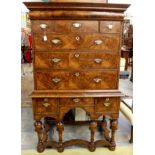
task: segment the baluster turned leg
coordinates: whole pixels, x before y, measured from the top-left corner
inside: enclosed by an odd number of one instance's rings
[[[35,127],[35,131],[36,131],[38,136],[38,140],[37,151],[41,153],[42,152],[44,151],[45,147],[44,141],[43,130],[43,126],[41,121],[35,121],[34,125]]]
[[[62,141],[62,133],[64,129],[64,127],[62,123],[63,122],[58,122],[57,125],[57,129],[59,138],[58,145],[58,152],[63,152],[64,150],[63,144]]]
[[[90,144],[89,149],[91,152],[95,151],[96,147],[94,142],[94,138],[97,125],[97,123],[93,121],[93,122],[90,123],[90,127],[89,127],[91,135],[90,140]]]
[[[107,117],[103,116],[102,124],[102,128],[104,137],[107,141],[110,141],[110,137],[109,134],[110,132],[107,128],[107,123],[106,118]]]
[[[113,119],[110,121],[111,135],[111,146],[108,148],[112,151],[114,151],[116,146],[115,139],[115,133],[117,129],[118,123],[117,119]]]

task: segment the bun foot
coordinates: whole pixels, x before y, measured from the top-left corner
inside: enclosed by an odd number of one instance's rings
[[[112,146],[108,148],[110,151],[115,151],[116,146],[115,148],[115,146]]]
[[[96,149],[95,145],[90,145],[88,149],[90,150],[88,151],[94,152]]]
[[[37,150],[40,154],[41,153],[44,151],[45,147],[44,146],[40,144],[40,145],[37,146]]]
[[[58,147],[58,152],[60,153],[64,151],[64,147]]]

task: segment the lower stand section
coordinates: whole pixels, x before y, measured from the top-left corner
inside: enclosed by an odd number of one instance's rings
[[[117,128],[117,119],[111,119],[110,121],[110,125],[111,133],[107,127],[107,123],[105,117],[103,117],[102,126],[103,131],[104,139],[99,140],[95,141],[95,133],[97,126],[97,121],[91,121],[89,126],[90,134],[90,141],[88,141],[80,139],[74,139],[67,141],[63,142],[62,133],[63,135],[64,126],[62,122],[61,121],[56,124],[57,128],[58,136],[58,142],[54,141],[48,140],[48,132],[50,128],[51,127],[47,124],[45,124],[43,125],[41,121],[35,121],[34,125],[35,127],[35,131],[36,131],[38,136],[38,140],[37,151],[41,153],[42,152],[48,147],[55,148],[59,151],[57,152],[63,152],[65,147],[75,145],[81,145],[87,147],[91,152],[95,151],[95,150],[97,146],[102,146],[110,148],[108,149],[114,151],[116,146],[115,141],[115,132]]]

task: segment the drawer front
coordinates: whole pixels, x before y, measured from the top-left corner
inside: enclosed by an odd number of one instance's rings
[[[71,73],[70,78],[69,84],[70,88],[77,89],[93,89],[91,90],[99,89],[97,90],[104,89],[112,89],[116,88],[117,80],[116,71],[97,71],[91,70],[93,71],[75,71]]]
[[[55,26],[56,30],[55,28],[55,32],[65,33],[68,32],[74,32],[72,33],[76,32],[74,33],[81,32],[98,32],[98,27],[99,29],[98,22],[99,21],[75,21],[77,20],[73,21],[69,21],[63,20],[64,21],[60,20],[62,21],[56,21]]]
[[[37,72],[35,73],[36,81],[36,88],[39,90],[43,90],[50,89],[54,90],[57,89],[55,90],[59,89],[61,90],[68,89],[69,83],[69,72],[61,71],[43,71],[41,72]]]
[[[66,107],[68,106],[71,107],[69,106],[74,107],[80,106],[81,107],[90,106],[94,106],[94,99],[92,98],[61,98],[60,101],[60,106],[62,107]]]
[[[35,68],[38,69],[66,69],[70,68],[75,69],[87,69],[85,68],[92,69],[104,69],[102,68],[109,69],[116,69],[118,65],[119,58],[118,53],[114,52],[52,52],[54,53],[48,52],[36,52],[35,57],[35,62],[34,60]]]
[[[93,71],[72,71],[68,72],[63,71],[59,71],[45,72],[47,71],[41,72],[37,72],[35,73],[36,79],[36,88],[40,90],[51,89],[55,90],[56,89],[64,90],[65,89],[107,89],[116,89],[117,87],[117,73],[115,70],[111,71],[95,71],[91,70]]]
[[[32,25],[32,29],[34,33],[43,33],[45,31],[48,33],[54,32],[63,33],[74,32],[72,33],[76,32],[74,33],[81,32],[98,32],[99,27],[98,22],[99,21],[80,21],[72,20],[74,21],[70,20],[61,20],[55,21],[49,20],[43,21],[45,20],[35,20],[37,21],[33,21]]]
[[[35,114],[47,114],[52,113],[56,114],[58,112],[58,108],[59,100],[57,99],[45,98],[41,99],[43,98],[39,99],[35,99],[34,110]]]
[[[78,69],[87,69],[85,68],[92,69],[116,69],[118,65],[119,60],[118,60],[119,58],[118,53],[114,52],[75,52],[70,54],[69,55],[69,65],[71,68]]]
[[[120,33],[121,31],[121,23],[117,21],[101,21],[100,24],[100,32],[105,33]]]
[[[118,98],[110,98],[106,97],[108,98],[96,98],[95,101],[95,111],[98,112],[103,112],[112,113],[110,112],[118,113],[119,111],[120,101],[119,103],[120,99]]]
[[[35,57],[35,62],[34,60],[35,68],[40,69],[65,69],[69,67],[69,53],[64,53],[60,52],[58,53],[54,52],[56,53],[46,52],[36,52]]]
[[[34,39],[35,45],[34,43],[35,49],[36,50],[41,51],[57,49],[72,49],[91,50],[118,50],[119,48],[119,42],[120,36],[116,34],[87,34],[89,35],[79,34],[76,35],[72,34],[67,35],[57,34],[48,34],[47,37],[47,41],[43,41],[43,35],[41,34],[36,34],[35,36],[34,34]]]
[[[35,33],[42,33],[40,34],[53,32],[55,31],[55,23],[51,21],[53,20],[35,20],[33,21],[32,22],[32,32]]]

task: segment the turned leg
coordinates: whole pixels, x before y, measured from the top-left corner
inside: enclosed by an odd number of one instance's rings
[[[89,149],[91,152],[95,151],[96,147],[94,142],[94,138],[97,125],[97,123],[93,121],[93,122],[90,123],[90,127],[89,127],[91,135],[90,140],[90,144]]]
[[[115,133],[117,129],[118,122],[117,119],[111,119],[110,123],[111,133],[111,146],[108,148],[113,151],[114,151],[116,146],[115,139]]]
[[[63,123],[62,122],[58,122],[57,125],[57,129],[59,138],[58,143],[58,152],[63,152],[64,148],[62,144],[62,133],[64,129]]]
[[[110,137],[109,134],[110,132],[107,128],[107,122],[105,116],[103,116],[102,125],[103,134],[106,140],[109,141],[110,141]]]
[[[36,131],[38,136],[38,140],[37,151],[41,153],[42,152],[44,151],[45,147],[44,140],[43,127],[42,122],[40,121],[35,121],[34,125],[35,127],[35,131]]]

